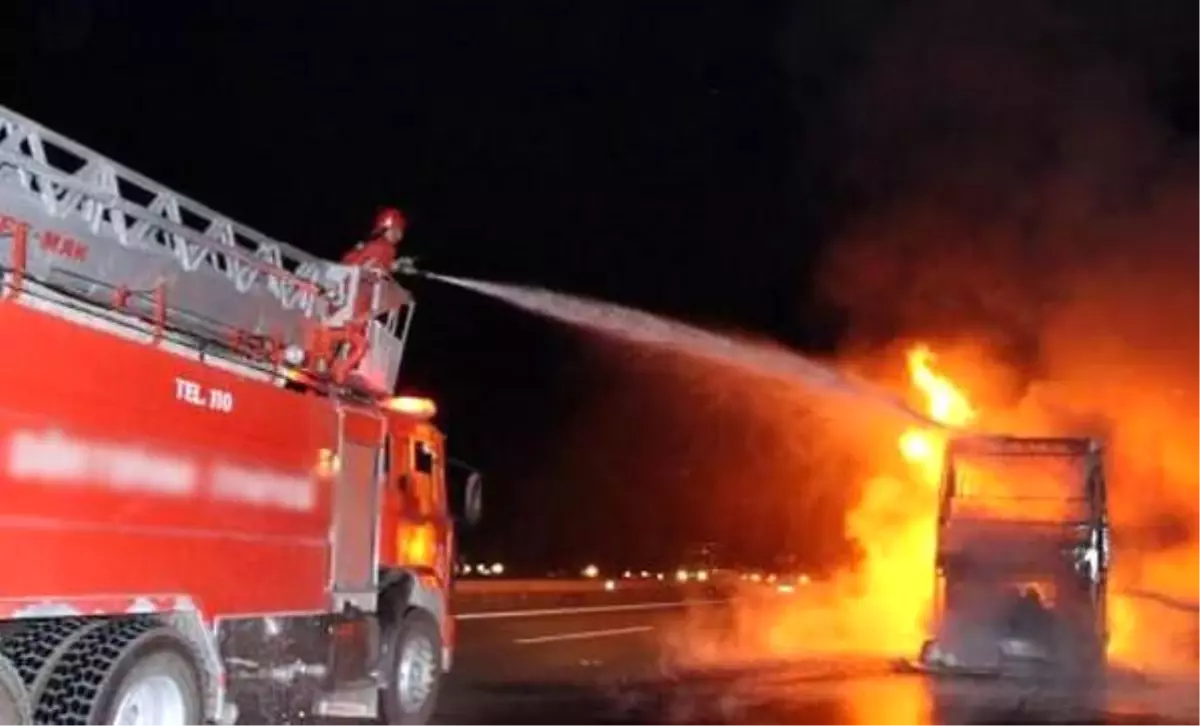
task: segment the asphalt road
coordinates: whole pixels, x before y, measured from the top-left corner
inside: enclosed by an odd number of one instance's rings
[[[1196,678],[1166,683],[1124,674],[1114,677],[1103,701],[1026,685],[961,679],[943,680],[898,671],[895,663],[868,659],[818,659],[777,662],[708,663],[705,667],[689,667],[675,656],[688,639],[721,640],[731,624],[729,606],[712,602],[692,605],[643,603],[603,608],[548,608],[541,611],[468,613],[459,622],[459,648],[455,668],[443,687],[436,722],[512,724],[587,723],[1148,723],[1197,722]]]
[[[687,604],[669,601],[603,606],[466,614],[459,619],[457,659],[440,696],[439,723],[595,723],[619,721],[630,688],[669,680],[671,648],[665,644],[684,621],[701,619],[715,630],[723,629],[728,612],[724,603]]]
[[[668,652],[663,642],[687,621],[700,622],[715,632],[725,628],[728,617],[728,602],[713,600],[688,603],[674,601],[468,614],[461,615],[458,621],[458,653],[453,672],[464,680],[472,682],[525,682],[547,679],[574,681],[611,675],[618,678],[651,677],[662,674]]]

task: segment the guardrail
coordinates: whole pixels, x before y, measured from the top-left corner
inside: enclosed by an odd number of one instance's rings
[[[680,602],[693,599],[717,599],[728,596],[733,592],[727,585],[719,583],[680,582],[639,579],[490,579],[461,579],[456,581],[453,597],[454,610],[458,613],[554,608],[595,607],[654,602]]]

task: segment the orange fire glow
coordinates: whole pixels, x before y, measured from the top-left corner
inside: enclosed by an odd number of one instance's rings
[[[871,638],[891,652],[915,653],[926,636],[933,591],[933,560],[936,541],[936,501],[942,454],[946,433],[932,428],[912,427],[902,433],[898,442],[899,450],[911,473],[902,477],[879,476],[869,482],[858,506],[848,515],[847,528],[865,550],[865,559],[860,570],[867,599],[872,602],[887,635],[883,640]],[[909,350],[907,358],[909,380],[924,399],[924,411],[933,421],[953,429],[969,425],[977,415],[965,394],[948,378],[934,370],[935,357],[929,347],[918,345]]]
[[[678,650],[693,658],[726,662],[738,657],[851,655],[913,657],[931,632],[934,599],[937,499],[946,438],[965,427],[1037,433],[1078,433],[1089,429],[1054,418],[1055,410],[1036,399],[1024,398],[1018,406],[996,395],[996,380],[1004,373],[989,358],[962,344],[934,352],[927,345],[914,345],[905,352],[907,375],[902,384],[917,398],[917,407],[937,424],[902,429],[871,423],[856,428],[848,444],[872,474],[860,482],[858,501],[845,513],[845,534],[858,545],[858,562],[825,579],[818,579],[784,601],[761,602],[749,597],[737,607],[738,633],[736,644],[706,642],[702,622],[679,637]],[[1194,617],[1126,595],[1127,582],[1183,599],[1196,582],[1197,549],[1193,539],[1164,552],[1140,552],[1125,540],[1117,542],[1109,594],[1110,657],[1119,664],[1161,668],[1188,665],[1184,639],[1194,632]],[[1063,503],[1054,487],[1073,480],[1068,472],[1039,471],[1047,462],[1037,461],[1027,471],[1019,461],[1014,470],[976,472],[964,461],[972,492],[980,491],[978,506],[1008,518],[1058,519]],[[1127,486],[1111,491],[1110,509],[1115,519],[1128,518],[1135,493]],[[1164,480],[1187,483],[1185,465],[1191,462],[1194,483],[1194,450],[1165,461],[1179,471],[1165,471]],[[1127,480],[1119,461],[1109,471],[1110,485]],[[1048,493],[1044,502],[1030,502],[1029,491]]]
[[[933,578],[933,555],[936,544],[936,497],[947,431],[912,426],[898,437],[899,450],[910,471],[906,480],[881,476],[869,481],[859,504],[847,517],[848,530],[865,549],[866,557],[859,574],[865,578],[863,590],[875,604],[872,609],[892,637],[881,641],[891,650],[915,651],[927,634],[932,604]],[[1064,516],[1070,494],[1061,487],[1072,479],[1070,472],[1054,470],[1051,461],[1031,464],[1028,470],[1018,464],[1002,478],[997,472],[976,471],[967,464],[961,465],[975,488],[992,495],[976,503],[991,513],[1009,518],[1054,521]],[[950,430],[977,424],[980,416],[966,392],[934,367],[938,359],[928,347],[918,344],[907,352],[909,382],[923,397],[925,414]],[[1118,586],[1109,597],[1110,656],[1120,663],[1143,666],[1162,660],[1168,648],[1152,639],[1154,612],[1161,618],[1163,613],[1123,594]],[[1197,572],[1195,547],[1185,547],[1173,561],[1158,557],[1159,568],[1177,573]],[[1041,493],[1046,498],[1014,497],[1012,478],[1019,480],[1021,490]],[[1170,582],[1170,573],[1156,579]]]
[[[935,357],[929,348],[917,345],[907,355],[908,380],[921,398],[921,410],[940,426],[914,426],[897,433],[891,426],[879,432],[885,439],[876,439],[874,429],[866,434],[864,454],[876,473],[862,484],[859,500],[846,514],[845,531],[861,551],[858,563],[825,581],[814,581],[785,601],[762,602],[750,596],[737,607],[740,640],[735,653],[727,643],[715,643],[701,638],[702,622],[677,635],[676,657],[728,662],[735,657],[841,655],[913,657],[927,636],[933,596],[938,482],[945,439],[952,429],[973,423],[976,414],[965,392],[934,367]]]
[[[910,380],[925,399],[925,412],[933,421],[951,428],[960,428],[972,424],[977,414],[964,394],[948,378],[937,373],[933,368],[935,358],[928,346],[918,345],[909,351],[907,358]],[[901,437],[899,442],[900,450],[905,460],[919,468],[921,483],[936,488],[944,436],[932,430],[920,428],[910,428]]]

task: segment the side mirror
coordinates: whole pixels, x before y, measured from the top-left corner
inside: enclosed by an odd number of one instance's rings
[[[451,508],[453,518],[468,527],[474,527],[482,518],[483,500],[483,491],[482,475],[474,468],[456,461],[450,460],[451,467],[459,471],[459,476],[453,477],[458,481],[449,487],[449,493]],[[464,472],[466,477],[460,477]]]
[[[473,527],[481,520],[483,511],[483,489],[482,474],[473,471],[467,478],[464,486],[463,497],[463,505],[460,518],[469,526]]]

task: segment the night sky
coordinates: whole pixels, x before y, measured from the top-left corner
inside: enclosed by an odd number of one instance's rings
[[[336,257],[365,231],[375,207],[393,203],[410,212],[408,248],[429,270],[588,294],[706,324],[769,336],[809,352],[828,354],[845,341],[851,317],[881,342],[906,322],[856,309],[824,274],[831,251],[851,223],[885,206],[917,176],[954,179],[955,188],[1012,183],[987,177],[942,177],[924,159],[965,161],[1029,132],[1017,121],[1041,107],[955,105],[957,93],[1021,99],[1043,73],[1008,74],[1007,56],[1075,78],[1101,68],[1128,81],[1117,105],[1134,103],[1195,161],[1197,9],[1194,2],[637,2],[176,2],[39,0],[5,22],[3,103],[251,226],[316,253]],[[670,563],[689,541],[719,540],[746,559],[764,560],[794,544],[795,529],[778,488],[716,474],[700,450],[729,448],[722,456],[762,462],[772,435],[743,447],[736,402],[704,407],[674,360],[659,361],[433,282],[417,282],[418,310],[403,385],[438,399],[453,455],[482,467],[488,484],[486,523],[466,538],[466,551],[532,569],[579,566],[593,560],[628,566]],[[824,543],[839,542],[838,516],[846,502],[834,499],[813,506],[803,523]],[[720,514],[732,497],[758,500],[759,519],[730,528]],[[822,558],[838,547],[807,542]],[[1108,113],[1103,93],[1092,111]]]

